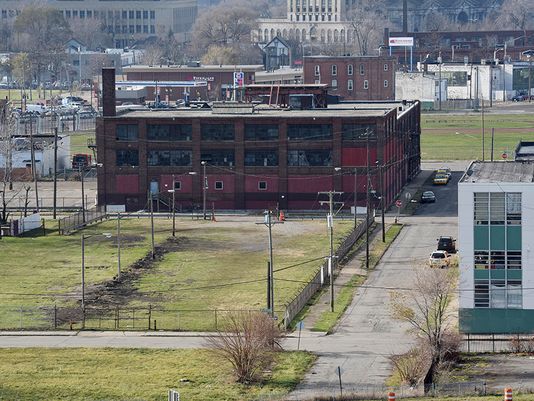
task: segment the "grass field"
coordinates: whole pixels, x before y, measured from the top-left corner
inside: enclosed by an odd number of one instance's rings
[[[154,307],[153,318],[158,320],[158,328],[189,330],[213,329],[214,309],[221,311],[240,309],[262,309],[265,305],[265,283],[267,254],[267,228],[254,224],[259,218],[234,218],[230,221],[221,219],[215,223],[179,218],[178,223],[177,241],[165,256],[128,282],[114,287],[103,287],[102,283],[110,281],[116,273],[117,259],[115,221],[104,222],[86,229],[83,233],[93,235],[86,240],[85,259],[86,297],[88,304],[101,307],[142,308]],[[0,328],[50,327],[51,312],[42,308],[57,305],[60,310],[76,307],[81,297],[80,272],[81,257],[80,234],[60,236],[54,234],[43,237],[2,239],[2,256],[0,260]],[[322,221],[288,222],[273,229],[274,262],[276,269],[322,257],[328,250],[327,229]],[[123,219],[121,226],[121,258],[123,269],[148,253],[150,248],[149,219]],[[319,260],[275,273],[275,309],[281,313],[285,305],[313,274],[323,260]],[[159,218],[156,222],[156,243],[162,243],[170,235],[171,221]],[[338,244],[350,230],[352,223],[336,222],[335,239]],[[159,313],[158,308],[175,311],[177,313]],[[114,328],[110,319],[109,324],[100,328]],[[103,233],[112,234],[108,239]]]
[[[92,156],[92,151],[87,145],[89,139],[95,140],[95,132],[75,132],[70,134],[71,156],[78,153],[87,154],[91,154]]]
[[[482,115],[436,115],[422,114],[421,119],[422,130],[421,143],[422,160],[461,160],[482,159]],[[517,143],[521,139],[527,139],[534,140],[534,114],[507,115],[486,113],[484,117],[485,135],[484,153],[486,161],[491,158],[491,133],[493,127],[495,132],[494,141],[494,160],[502,160],[501,156],[503,152],[507,152],[509,158],[513,158],[513,152]]]
[[[271,376],[262,384],[246,386],[234,383],[230,365],[204,350],[98,349],[45,349],[28,348],[24,349],[3,349],[0,361],[0,400],[67,400],[72,401],[105,400],[167,400],[167,391],[172,388],[180,392],[181,399],[190,401],[223,400],[229,401],[250,400],[263,396],[281,396],[287,394],[300,380],[316,357],[304,352],[282,352],[278,354]]]
[[[52,90],[46,89],[46,91],[42,90],[32,89],[30,99],[30,90],[26,88],[25,92],[27,97],[27,103],[33,103],[42,101],[47,100],[51,98],[51,96],[64,96],[71,95],[71,93],[69,90]],[[21,97],[21,89],[0,89],[0,98],[4,99],[7,98],[12,101],[20,103]],[[75,90],[72,95],[76,96],[80,96],[80,92]],[[90,93],[86,91],[81,93]]]

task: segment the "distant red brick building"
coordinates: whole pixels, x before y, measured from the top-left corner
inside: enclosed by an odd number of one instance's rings
[[[339,57],[319,56],[304,57],[304,84],[320,83],[329,85],[329,94],[340,96],[342,100],[374,101],[389,100],[394,100],[396,61],[395,57],[360,56],[343,56]]]
[[[263,65],[202,65],[179,66],[174,65],[168,66],[137,66],[127,67],[123,69],[123,73],[128,81],[207,81],[207,86],[190,89],[189,95],[191,100],[197,100],[198,97],[202,100],[225,100],[231,95],[234,84],[234,73],[239,72],[243,72],[243,81],[244,85],[254,84],[255,80],[255,73],[263,70]],[[166,88],[160,85],[159,90],[161,100],[165,100],[174,101],[180,99],[184,99],[184,89],[178,88]],[[154,99],[154,93],[155,87],[148,87],[148,100]]]

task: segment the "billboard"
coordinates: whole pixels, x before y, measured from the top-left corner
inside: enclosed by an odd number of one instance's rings
[[[414,43],[414,38],[412,37],[390,37],[389,40],[389,46],[392,47],[402,47],[404,46],[409,47],[413,47]]]
[[[244,85],[244,73],[242,72],[234,72],[233,76],[234,78],[234,86],[237,87],[243,87]]]

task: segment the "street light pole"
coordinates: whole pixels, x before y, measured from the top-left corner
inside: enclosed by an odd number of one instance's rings
[[[441,72],[442,68],[442,63],[441,52],[439,52],[438,60],[439,70],[439,111],[443,110],[442,109],[442,76]]]
[[[207,179],[206,170],[206,166],[207,162],[205,161],[201,161],[201,163],[203,167],[203,218],[205,221],[207,216],[206,213],[206,193],[208,184]]]

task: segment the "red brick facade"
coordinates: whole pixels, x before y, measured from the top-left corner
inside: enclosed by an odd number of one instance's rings
[[[373,101],[394,100],[396,57],[381,57],[363,56],[359,57],[347,56],[341,57],[311,56],[304,58],[304,84],[320,83],[329,85],[329,94],[340,96],[341,100]]]

